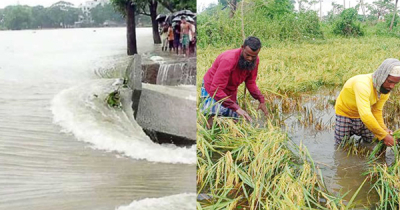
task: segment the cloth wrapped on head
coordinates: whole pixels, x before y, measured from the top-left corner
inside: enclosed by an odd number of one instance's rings
[[[390,58],[383,61],[383,62],[373,74],[372,76],[373,80],[373,85],[379,94],[380,92],[380,88],[382,85],[386,80],[389,75],[397,77],[400,77],[400,62],[398,59]]]

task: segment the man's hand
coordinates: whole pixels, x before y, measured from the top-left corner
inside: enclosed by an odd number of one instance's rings
[[[258,111],[260,108],[264,113],[267,118],[269,114],[269,113],[266,107],[265,103],[260,103],[258,107]]]
[[[236,111],[239,115],[243,117],[250,122],[252,122],[252,118],[249,116],[247,112],[240,108],[237,110]]]
[[[385,145],[390,147],[394,145],[394,139],[392,135],[388,134],[387,134],[385,138],[384,137],[383,141]]]
[[[385,129],[385,131],[389,133],[391,135],[393,135],[393,131],[389,129]]]

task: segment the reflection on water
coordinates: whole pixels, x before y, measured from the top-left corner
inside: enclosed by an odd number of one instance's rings
[[[107,210],[129,204],[133,201],[148,198],[157,198],[178,194],[195,192],[195,164],[180,164],[158,163],[133,159],[120,153],[103,151],[94,149],[94,145],[79,140],[63,128],[54,124],[51,109],[51,100],[62,91],[98,79],[98,75],[105,75],[109,77],[119,76],[117,69],[110,74],[107,69],[115,69],[115,63],[120,64],[124,62],[119,59],[126,59],[126,28],[102,28],[95,31],[88,29],[39,30],[34,33],[30,31],[0,31],[0,180],[0,209],[33,209],[48,210],[58,209],[62,210],[91,209]],[[151,39],[151,29],[137,29],[139,51],[144,52],[151,51],[154,46]],[[116,117],[101,123],[100,126],[109,124],[115,127],[125,127]],[[119,145],[119,138],[115,137],[101,146]],[[63,113],[66,117],[75,116],[78,109],[71,109]],[[71,101],[79,101],[80,96],[85,95],[78,92],[70,97]],[[99,127],[97,134],[101,135],[101,131],[109,129]],[[94,128],[90,132],[97,132]]]

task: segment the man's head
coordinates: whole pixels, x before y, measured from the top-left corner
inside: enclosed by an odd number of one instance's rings
[[[253,70],[255,67],[258,54],[261,48],[261,44],[260,40],[256,37],[251,36],[247,38],[242,46],[241,52],[238,64],[240,69],[245,70]]]
[[[186,23],[186,17],[184,16],[181,17],[181,22],[184,23]]]
[[[388,76],[384,83],[381,85],[380,90],[381,93],[386,94],[390,92],[395,86],[397,84],[400,82],[400,66],[394,66]]]
[[[400,61],[396,59],[391,58],[385,60],[373,74],[373,83],[374,87],[378,92],[383,94],[387,94],[394,88],[396,84],[400,82]]]

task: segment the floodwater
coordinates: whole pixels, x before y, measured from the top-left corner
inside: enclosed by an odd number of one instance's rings
[[[61,210],[92,209],[158,209],[160,203],[167,209],[195,209],[195,176],[196,172],[195,159],[195,148],[182,148],[171,145],[157,145],[151,142],[134,120],[130,109],[119,110],[110,108],[103,103],[106,95],[117,88],[113,85],[115,78],[121,77],[128,63],[126,52],[126,28],[94,28],[84,29],[0,31],[0,209],[57,209]],[[138,49],[140,53],[150,53],[154,48],[150,28],[137,28]]]
[[[312,158],[322,173],[323,179],[329,192],[338,195],[348,194],[344,196],[344,200],[348,202],[364,181],[366,177],[363,173],[367,172],[367,158],[360,155],[350,155],[345,151],[338,149],[334,146],[334,134],[335,112],[333,102],[339,93],[338,91],[322,91],[322,93],[314,95],[305,95],[301,100],[302,112],[292,112],[286,116],[285,124],[291,139],[297,144],[302,143],[308,150]],[[378,201],[377,194],[372,190],[370,193],[371,186],[368,180],[361,189],[354,202],[357,204],[357,208],[362,209],[368,208],[373,203]],[[374,145],[367,145],[370,150]]]

